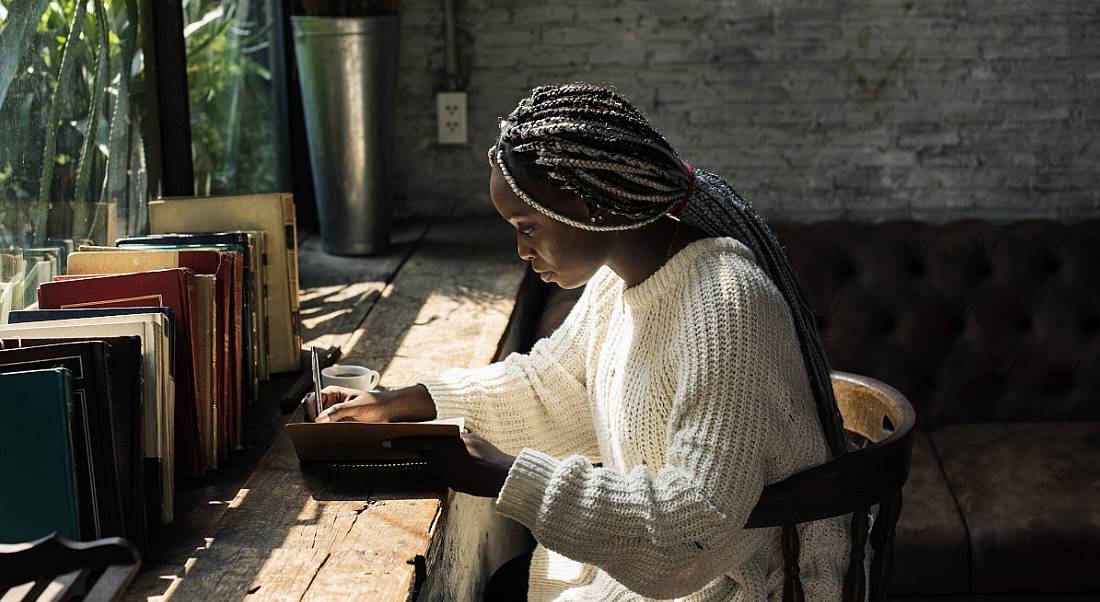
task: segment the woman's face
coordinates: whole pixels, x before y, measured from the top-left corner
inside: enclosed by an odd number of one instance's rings
[[[497,212],[517,230],[517,254],[537,271],[545,282],[553,282],[562,288],[571,289],[584,285],[604,263],[607,246],[607,236],[603,233],[578,229],[543,215],[518,197],[504,178],[498,166],[493,160],[490,184],[490,195]],[[524,191],[535,200],[572,219],[587,221],[589,216],[587,206],[576,196],[537,178],[520,178],[520,174],[513,174]]]

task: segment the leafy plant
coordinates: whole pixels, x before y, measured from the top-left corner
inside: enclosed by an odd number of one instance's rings
[[[272,75],[268,66],[270,62],[272,25],[269,0],[184,0],[185,44],[187,57],[196,194],[246,193],[275,191],[278,186],[277,138]]]
[[[139,0],[0,0],[0,124],[0,246],[37,247],[49,238],[90,238],[106,243],[106,209],[117,208],[119,235],[146,229],[148,188],[141,128],[144,87],[142,80],[143,59],[138,38]],[[265,192],[277,189],[276,119],[270,68],[271,0],[183,0],[197,194]]]
[[[49,238],[91,238],[105,243],[103,202],[117,206],[125,232],[144,226],[131,219],[132,212],[144,216],[144,160],[134,162],[133,146],[141,147],[141,136],[132,118],[131,82],[140,78],[140,61],[135,61],[138,23],[137,0],[0,0],[0,122],[13,125],[0,135],[0,245],[41,246]]]
[[[67,82],[72,79],[77,59],[73,56],[79,51],[80,39],[85,21],[86,3],[77,1],[75,11],[61,53],[61,59],[57,79],[55,83],[46,124],[41,173],[40,177],[38,199],[32,224],[35,248],[43,245],[46,237],[46,227],[47,213],[50,206],[57,150],[56,146],[59,126],[60,113],[64,105],[65,95],[69,89]]]

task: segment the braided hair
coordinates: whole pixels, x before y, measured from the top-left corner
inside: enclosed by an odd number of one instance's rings
[[[553,219],[584,230],[607,231],[638,229],[669,215],[714,237],[734,237],[753,251],[758,262],[777,287],[790,308],[804,364],[826,440],[834,457],[846,451],[842,424],[831,383],[829,371],[811,309],[799,287],[789,261],[771,230],[745,199],[723,178],[683,162],[675,150],[638,110],[612,88],[580,83],[536,87],[500,124],[500,136],[488,154],[518,197],[536,210]],[[533,199],[517,183],[511,169],[523,162],[581,198],[593,215],[588,222],[572,219]],[[604,213],[619,216],[614,224],[602,222]]]

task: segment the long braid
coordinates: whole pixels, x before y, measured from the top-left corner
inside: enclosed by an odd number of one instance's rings
[[[838,410],[823,349],[811,309],[799,287],[789,261],[771,230],[753,208],[730,184],[715,174],[686,165],[668,142],[635,107],[610,87],[579,83],[536,87],[501,124],[500,137],[489,153],[516,194],[533,208],[552,218],[578,228],[599,232],[642,228],[678,208],[676,218],[714,237],[731,236],[746,245],[782,294],[791,311],[807,375],[816,403],[819,419],[832,454],[839,457],[845,450],[842,421]],[[533,199],[516,183],[508,164],[527,157],[564,189],[574,192],[592,209],[599,209],[622,218],[614,225],[579,221],[560,214]]]

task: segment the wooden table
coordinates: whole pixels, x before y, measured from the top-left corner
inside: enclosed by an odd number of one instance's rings
[[[259,599],[478,600],[488,574],[522,547],[524,531],[492,511],[492,500],[452,494],[428,479],[410,473],[302,472],[282,425],[288,419],[267,407],[253,408],[245,415],[261,433],[246,452],[205,481],[181,484],[177,524],[155,546],[126,598],[191,600],[255,598]],[[402,387],[425,375],[436,375],[451,366],[481,366],[510,351],[508,331],[525,266],[516,255],[511,230],[499,217],[395,223],[394,248],[382,257],[344,258],[323,255],[315,236],[303,242],[300,257],[303,333],[306,345],[340,345],[344,363],[362,363],[382,372],[382,387]],[[264,392],[275,397],[290,378],[270,382]]]

